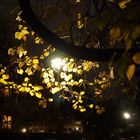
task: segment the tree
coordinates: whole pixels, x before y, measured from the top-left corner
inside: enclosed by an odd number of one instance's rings
[[[19,22],[18,30],[15,34],[15,38],[19,40],[19,45],[8,49],[8,54],[11,58],[9,64],[1,64],[0,81],[4,96],[10,92],[26,94],[28,93],[32,96],[36,96],[39,100],[39,105],[46,109],[49,102],[57,101],[58,103],[64,99],[70,102],[73,108],[78,110],[81,112],[94,108],[99,115],[106,110],[102,106],[102,102],[104,99],[113,97],[114,95],[109,92],[110,88],[114,93],[114,88],[113,83],[121,85],[119,93],[123,90],[129,93],[129,85],[133,83],[131,80],[135,79],[134,74],[136,69],[136,65],[139,64],[139,42],[138,38],[140,33],[139,16],[135,13],[131,15],[130,11],[134,8],[138,9],[138,1],[135,1],[128,3],[129,1],[122,2],[116,1],[111,2],[103,0],[101,1],[87,1],[87,3],[83,1],[77,1],[60,2],[58,6],[54,6],[50,3],[46,3],[47,12],[43,11],[43,15],[38,18],[45,20],[46,16],[48,19],[48,14],[50,9],[64,11],[66,15],[59,16],[64,20],[63,24],[67,23],[65,30],[63,26],[58,28],[58,33],[60,37],[45,27],[37,18],[32,10],[28,0],[18,0],[22,9],[22,13],[16,18]],[[51,59],[56,55],[61,55],[62,61],[57,59],[57,63],[61,64],[60,69],[52,67],[50,63]],[[99,61],[106,61],[110,63],[106,67],[104,64],[95,62],[88,61],[86,60]],[[109,12],[112,7],[114,8],[113,12]],[[27,26],[24,20],[28,23],[31,28]],[[88,7],[81,7],[86,3]],[[65,38],[68,35],[68,39],[61,39],[61,37]],[[137,85],[133,85],[134,90]],[[124,20],[127,13],[128,17]],[[72,16],[72,20],[68,18]],[[123,78],[124,82],[121,82]],[[36,8],[33,4],[34,9]]]

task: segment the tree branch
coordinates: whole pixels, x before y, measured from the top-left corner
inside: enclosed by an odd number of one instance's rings
[[[74,45],[70,44],[59,37],[54,33],[47,28],[46,27],[46,26],[41,23],[33,12],[30,4],[29,0],[18,0],[22,11],[22,19],[26,21],[33,30],[42,38],[47,42],[53,45],[53,47],[54,47],[60,51],[61,51],[71,56],[76,58],[81,59],[92,61],[109,61],[112,57],[115,52],[116,55],[115,60],[118,60],[124,52],[126,50],[114,49],[92,49],[84,47],[72,46]],[[130,50],[134,52],[135,52],[139,51],[136,49],[134,50]],[[46,48],[46,46],[45,46],[41,48],[43,49],[42,50]]]

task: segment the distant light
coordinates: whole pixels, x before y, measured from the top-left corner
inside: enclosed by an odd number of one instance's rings
[[[79,131],[79,127],[75,127],[76,131]]]
[[[51,60],[51,64],[52,68],[57,69],[55,70],[60,70],[60,68],[64,65],[64,61],[60,58],[56,58]]]
[[[123,116],[125,119],[130,119],[131,117],[130,113],[126,112],[125,113],[124,111]]]
[[[27,129],[26,128],[22,128],[21,131],[22,133],[26,133],[27,131]]]

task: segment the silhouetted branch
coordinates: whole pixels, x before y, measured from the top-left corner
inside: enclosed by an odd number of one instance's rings
[[[60,51],[61,51],[73,57],[80,59],[88,60],[93,61],[109,61],[112,57],[115,52],[116,55],[115,60],[118,60],[125,51],[124,49],[90,49],[90,48],[74,46],[65,41],[59,37],[54,33],[48,29],[45,25],[42,24],[33,12],[30,4],[29,0],[18,0],[22,11],[22,19],[26,21],[33,30],[42,38],[47,42],[53,45],[53,47],[54,47]],[[130,51],[133,52],[135,52],[140,51],[140,50],[136,49],[134,49]],[[46,48],[46,46],[45,46],[41,48],[43,49],[42,50]]]

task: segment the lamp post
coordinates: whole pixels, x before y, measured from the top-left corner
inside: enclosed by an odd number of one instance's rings
[[[57,73],[58,74],[57,79],[59,82],[59,74],[62,67],[65,63],[62,58],[55,58],[51,60],[51,65],[52,67]],[[57,107],[57,113],[58,113],[57,117],[58,115],[57,120],[57,130],[58,140],[61,140],[61,122],[60,107],[59,102],[60,104],[59,100],[56,104],[58,105],[56,105]]]

